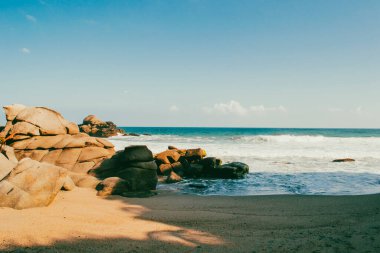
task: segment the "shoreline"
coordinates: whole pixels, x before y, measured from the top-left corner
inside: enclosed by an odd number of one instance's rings
[[[90,252],[118,251],[127,252],[310,252],[375,252],[380,250],[380,194],[348,196],[318,196],[284,195],[246,196],[233,197],[229,196],[201,196],[176,193],[161,190],[157,196],[142,199],[113,196],[105,198],[98,197],[93,189],[77,188],[70,192],[60,192],[52,204],[47,207],[18,210],[7,208],[1,208],[2,225],[0,227],[0,251],[33,252]]]

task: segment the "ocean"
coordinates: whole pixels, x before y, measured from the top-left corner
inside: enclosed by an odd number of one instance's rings
[[[238,161],[246,163],[250,166],[250,172],[245,179],[235,180],[211,180],[193,179],[170,185],[160,184],[158,188],[178,191],[185,194],[242,196],[247,195],[293,194],[312,195],[355,195],[380,193],[380,129],[291,129],[269,128],[188,128],[166,127],[122,127],[127,133],[147,134],[149,135],[131,136],[117,136],[109,138],[118,151],[129,145],[147,145],[155,153],[166,150],[169,144],[181,148],[204,148],[209,156],[220,157],[224,163],[231,161]],[[354,158],[356,162],[346,163],[333,163],[332,160],[341,158]]]

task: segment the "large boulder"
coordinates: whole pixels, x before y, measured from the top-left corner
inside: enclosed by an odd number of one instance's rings
[[[71,190],[77,186],[95,189],[103,182],[92,175],[70,171],[62,167],[59,167],[49,163],[35,161],[29,158],[24,158],[19,162],[15,156],[13,148],[5,145],[0,145],[0,207],[9,207],[19,209],[42,206],[46,206],[51,203],[60,189],[67,190]],[[97,194],[101,196],[107,194],[103,193],[112,186],[112,180],[107,179],[104,183],[109,186]],[[114,190],[111,194],[117,194],[121,191]],[[115,183],[113,186],[116,187]]]
[[[7,121],[6,126],[0,134],[0,137],[9,138],[6,143],[14,148],[17,159],[20,160],[27,157],[37,161],[50,163],[67,169],[71,171],[82,173],[86,173],[91,169],[97,166],[104,160],[111,157],[115,153],[113,145],[108,141],[104,139],[92,137],[84,133],[80,133],[77,125],[64,119],[62,115],[55,111],[44,107],[28,107],[21,105],[4,106]]]
[[[113,122],[109,121],[105,122],[101,120],[94,115],[89,115],[83,120],[83,124],[79,125],[79,127],[80,131],[85,133],[91,136],[100,137],[108,137],[115,136],[120,133],[120,134],[124,134],[124,130],[117,128],[117,127]]]
[[[125,150],[117,152],[112,158],[105,161],[98,167],[90,171],[90,174],[102,179],[113,177],[112,180],[105,181],[103,184],[106,190],[101,191],[108,193],[123,192],[122,196],[128,196],[128,193],[139,192],[149,192],[156,189],[157,181],[157,166],[154,161],[152,152],[145,146],[130,146],[125,148]],[[115,190],[108,190],[114,187],[118,188]],[[115,177],[122,179],[120,180],[115,179]],[[120,189],[122,185],[123,190]]]
[[[41,163],[28,158],[24,158],[19,162],[14,160],[14,154],[12,157],[12,148],[3,146],[3,148],[0,154],[0,207],[9,207],[19,209],[34,207],[45,206],[49,205],[54,199],[57,194],[61,189],[71,190],[76,186],[70,177],[69,177],[67,169],[46,163]]]

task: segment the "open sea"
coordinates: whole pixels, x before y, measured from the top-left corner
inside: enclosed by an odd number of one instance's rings
[[[119,136],[108,138],[118,150],[130,145],[146,145],[155,153],[166,150],[168,145],[173,145],[179,148],[204,148],[209,156],[220,157],[224,163],[231,161],[240,161],[246,163],[250,166],[250,173],[245,179],[235,180],[186,180],[179,183],[168,185],[161,184],[157,188],[174,190],[188,194],[213,195],[260,195],[283,194],[324,195],[354,195],[380,193],[380,129],[291,129],[269,128],[188,128],[166,127],[122,127],[127,133],[148,134],[150,135],[132,136]],[[356,162],[344,163],[334,163],[330,161],[340,158],[354,158]]]

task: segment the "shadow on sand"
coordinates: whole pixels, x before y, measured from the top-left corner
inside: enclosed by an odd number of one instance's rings
[[[173,194],[165,192],[148,199],[132,199],[117,197],[103,198],[104,203],[109,202],[117,202],[120,206],[120,212],[128,215],[128,222],[124,224],[115,217],[113,228],[106,231],[97,231],[92,234],[88,229],[84,233],[80,230],[68,239],[56,239],[52,244],[37,244],[27,247],[18,247],[17,241],[7,247],[7,252],[153,252],[380,252],[380,195],[352,196],[331,197],[327,196],[286,196],[226,197],[206,197]],[[110,213],[112,217],[122,213]]]

